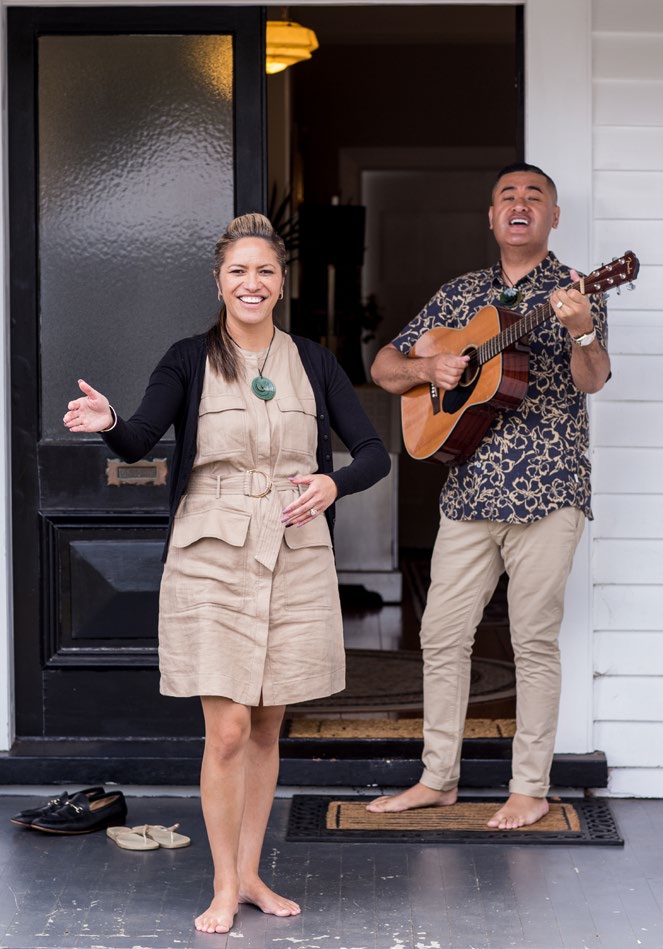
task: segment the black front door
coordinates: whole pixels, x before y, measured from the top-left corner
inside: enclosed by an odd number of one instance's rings
[[[99,437],[71,435],[61,424],[68,400],[78,396],[77,379],[83,378],[106,395],[124,417],[136,407],[152,367],[174,340],[205,330],[215,317],[218,303],[211,273],[215,239],[233,215],[264,207],[264,18],[260,8],[147,8],[137,9],[8,9],[15,638],[17,734],[48,737],[199,736],[202,727],[197,699],[174,702],[159,696],[156,645],[157,609],[172,440],[170,432],[141,465],[127,466],[114,457]]]

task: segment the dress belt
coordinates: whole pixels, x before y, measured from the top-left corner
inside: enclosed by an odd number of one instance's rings
[[[273,480],[269,474],[260,469],[249,469],[240,474],[226,477],[192,473],[187,486],[186,494],[219,498],[225,495],[242,495],[254,498],[266,498],[270,495],[258,538],[255,559],[271,571],[274,570],[285,528],[281,520],[282,505],[280,501],[278,492],[287,489],[301,492],[300,485],[294,485],[287,479]]]

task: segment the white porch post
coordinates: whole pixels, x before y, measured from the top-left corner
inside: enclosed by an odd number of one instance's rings
[[[525,102],[526,160],[542,167],[554,178],[559,189],[561,213],[559,230],[553,233],[551,247],[564,262],[588,271],[594,268],[591,241],[592,199],[592,87],[591,64],[591,0],[525,0]],[[593,711],[593,650],[591,544],[591,527],[589,523],[578,548],[566,593],[565,617],[561,633],[563,673],[562,697],[556,751],[571,753],[592,751]]]

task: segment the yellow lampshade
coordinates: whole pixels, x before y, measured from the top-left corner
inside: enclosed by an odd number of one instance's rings
[[[298,62],[309,59],[319,45],[314,31],[292,21],[267,21],[266,28],[266,72],[270,74],[277,73]]]

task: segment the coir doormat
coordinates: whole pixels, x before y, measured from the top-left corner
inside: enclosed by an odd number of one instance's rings
[[[300,717],[286,722],[284,737],[292,738],[319,739],[408,739],[421,740],[423,736],[423,718],[411,718],[394,720],[386,719],[373,719],[333,718],[325,719]],[[514,719],[481,719],[467,718],[464,727],[464,739],[511,738],[515,735],[516,723]]]
[[[501,831],[486,827],[486,822],[499,807],[500,801],[489,801],[484,798],[462,798],[453,807],[435,807],[388,814],[372,814],[365,809],[370,798],[318,795],[295,795],[292,799],[287,834],[289,841],[306,841],[446,843],[494,843],[592,845],[622,846],[624,842],[620,835],[608,802],[604,799],[584,798],[552,801],[549,814],[535,825],[517,830]]]

